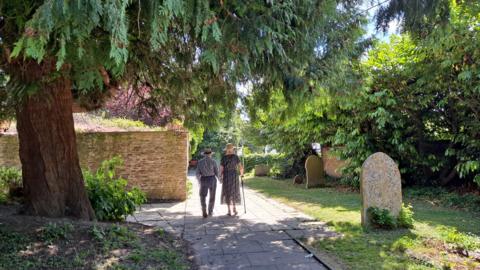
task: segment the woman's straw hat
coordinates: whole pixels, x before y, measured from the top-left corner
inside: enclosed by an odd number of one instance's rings
[[[224,151],[230,151],[235,149],[236,147],[235,148],[234,144],[230,143],[228,143],[224,149]]]

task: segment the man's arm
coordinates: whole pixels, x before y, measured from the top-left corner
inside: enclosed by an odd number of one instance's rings
[[[201,179],[201,172],[200,172],[201,170],[202,160],[200,160],[197,165],[196,173],[196,177],[199,182]]]

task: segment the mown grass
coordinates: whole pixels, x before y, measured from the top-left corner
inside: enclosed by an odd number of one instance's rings
[[[441,267],[446,268],[476,269],[480,267],[480,263],[471,258],[446,251],[453,249],[480,249],[480,240],[477,235],[480,234],[480,213],[476,212],[461,211],[438,206],[418,197],[405,197],[404,201],[413,205],[415,222],[414,229],[408,230],[404,229],[388,231],[382,230],[364,230],[360,224],[361,199],[359,193],[340,191],[334,188],[306,189],[302,186],[296,186],[287,181],[275,180],[267,178],[252,178],[247,181],[248,186],[264,194],[294,207],[328,224],[336,231],[342,233],[343,237],[335,239],[327,239],[314,241],[313,246],[336,256],[352,269],[429,269]]]

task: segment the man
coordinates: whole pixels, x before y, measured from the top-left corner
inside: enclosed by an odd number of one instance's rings
[[[218,176],[218,167],[216,161],[211,158],[213,153],[210,148],[206,148],[203,152],[204,157],[198,162],[197,167],[196,176],[200,183],[200,197],[202,209],[203,217],[207,218],[206,199],[207,193],[209,193],[208,216],[212,216],[215,201],[216,183]]]

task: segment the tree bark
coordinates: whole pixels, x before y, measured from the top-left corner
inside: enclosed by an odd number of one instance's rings
[[[24,98],[17,108],[17,128],[19,137],[20,149],[19,153],[22,165],[23,183],[26,200],[26,211],[30,214],[51,217],[73,216],[78,218],[90,220],[96,218],[87,195],[78,157],[72,111],[73,100],[71,90],[72,85],[70,80],[62,75],[57,78],[44,79],[37,81],[40,88],[35,94]],[[33,65],[40,69],[46,68],[42,65]],[[43,74],[49,72],[44,70]]]

